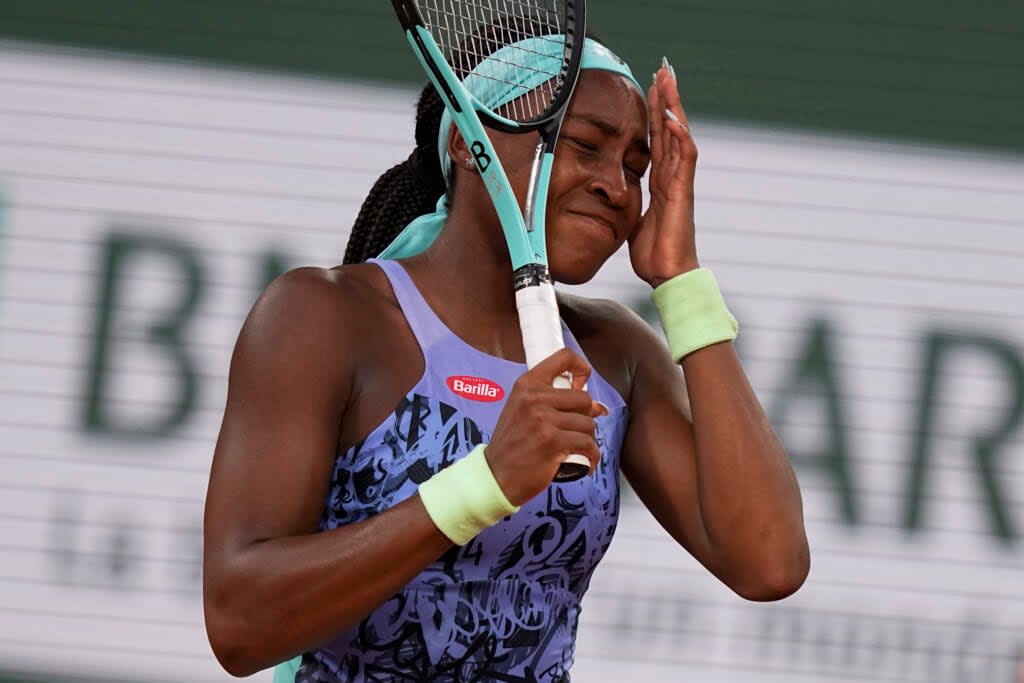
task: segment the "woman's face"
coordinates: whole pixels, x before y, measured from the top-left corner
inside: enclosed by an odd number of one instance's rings
[[[546,219],[549,264],[552,276],[557,281],[569,284],[579,284],[592,278],[600,267],[626,240],[639,222],[642,202],[641,180],[650,162],[646,103],[643,95],[622,76],[602,70],[584,70],[581,75],[562,127],[550,181]],[[510,181],[521,203],[525,195],[537,139],[534,135],[499,134],[492,131],[491,136]]]

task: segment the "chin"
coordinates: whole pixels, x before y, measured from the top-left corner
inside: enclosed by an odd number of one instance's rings
[[[595,276],[606,259],[598,261],[580,258],[567,263],[549,261],[549,268],[552,279],[556,282],[569,285],[580,285],[590,281]]]

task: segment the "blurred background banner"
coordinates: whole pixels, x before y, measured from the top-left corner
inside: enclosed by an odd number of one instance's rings
[[[696,191],[701,261],[715,270],[743,330],[737,344],[749,373],[798,469],[813,553],[812,575],[798,595],[777,604],[753,605],[732,595],[672,542],[634,498],[626,494],[618,534],[584,604],[574,681],[1024,682],[1024,173],[1024,6],[998,2],[881,2],[593,0],[592,27],[644,75],[666,54],[676,68],[701,154]],[[212,657],[202,624],[200,580],[202,506],[233,341],[250,306],[267,282],[288,267],[339,263],[351,223],[372,181],[411,151],[414,102],[422,77],[386,4],[308,0],[107,0],[102,3],[11,0],[0,12],[0,681],[216,682],[230,680]],[[647,290],[621,252],[584,291],[621,301],[652,319]]]

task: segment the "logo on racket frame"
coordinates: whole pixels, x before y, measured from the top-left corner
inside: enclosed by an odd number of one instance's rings
[[[470,147],[472,153],[476,161],[478,168],[481,173],[485,172],[491,162],[490,156],[486,153],[484,145],[481,141],[474,141]]]

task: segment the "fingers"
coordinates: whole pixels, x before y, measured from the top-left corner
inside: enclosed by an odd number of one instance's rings
[[[596,440],[596,423],[594,419],[588,415],[584,415],[572,412],[564,412],[554,411],[549,418],[551,425],[565,432],[572,432],[585,435],[591,439]]]
[[[541,389],[539,393],[545,403],[559,411],[572,413],[585,416],[591,419],[595,416],[595,403],[588,393],[579,389],[562,390],[552,388],[550,396],[545,389]]]
[[[648,108],[650,135],[651,161],[656,168],[664,156],[664,115],[661,96],[659,92],[659,78],[662,68],[654,73],[653,81],[648,93]]]
[[[658,73],[660,77],[657,82],[659,99],[661,107],[659,111],[664,118],[666,108],[678,119],[678,123],[688,130],[689,124],[685,111],[682,106],[678,84],[674,70],[663,57],[663,64]]]
[[[559,376],[567,376],[571,379],[570,388],[582,390],[589,379],[592,370],[590,365],[580,356],[569,349],[563,348],[542,361],[535,366],[523,377],[536,378],[549,386],[553,385]]]
[[[693,178],[697,149],[690,134],[688,118],[682,105],[675,71],[663,57],[662,65],[655,74],[655,81],[649,94],[650,116],[652,135],[651,141],[653,170],[652,181],[658,173],[661,188],[667,188],[678,180],[686,182]],[[658,154],[653,153],[657,147]]]
[[[590,474],[596,473],[601,460],[601,454],[596,440],[584,434],[576,432],[571,434],[571,438],[567,439],[568,448],[565,454],[580,454],[587,458],[590,463]]]

